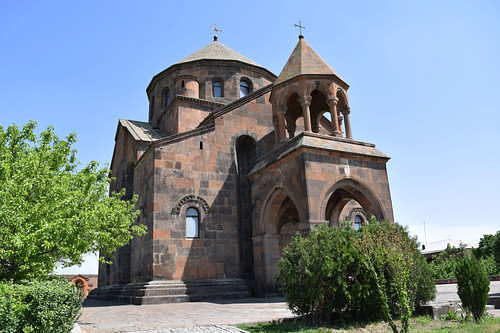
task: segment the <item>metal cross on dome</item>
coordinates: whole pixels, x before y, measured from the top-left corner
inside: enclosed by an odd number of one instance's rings
[[[301,36],[302,34],[301,30],[304,29],[306,29],[306,27],[301,25],[301,21],[299,19],[298,23],[300,24],[296,25],[298,24],[294,24],[295,27],[299,27],[299,32]]]
[[[210,26],[210,29],[214,30],[214,41],[217,41],[217,32],[222,32],[222,30],[220,30],[217,28],[217,24],[215,24],[215,27]]]

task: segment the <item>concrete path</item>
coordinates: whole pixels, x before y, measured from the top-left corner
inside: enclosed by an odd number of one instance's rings
[[[209,302],[198,302],[135,306],[137,305],[120,305],[92,300],[86,300],[78,323],[82,332],[94,333],[125,332],[157,333],[172,332],[178,332],[189,333],[193,332],[234,333],[241,333],[242,331],[232,325],[246,323],[267,322],[284,318],[293,318],[293,314],[288,309],[286,303],[283,298],[250,298],[248,299],[219,301]],[[447,285],[437,285],[437,291],[436,302],[441,303],[459,300],[456,290],[456,283]],[[500,281],[490,283],[490,294],[500,294]],[[499,313],[500,310],[492,310]]]

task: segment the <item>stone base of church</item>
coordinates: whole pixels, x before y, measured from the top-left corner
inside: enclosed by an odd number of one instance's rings
[[[88,297],[92,299],[111,301],[137,305],[171,303],[213,300],[245,298],[252,296],[253,282],[241,279],[215,279],[211,280],[182,281],[180,280],[172,281],[155,281],[130,283],[125,285],[119,285],[100,287],[91,291]]]

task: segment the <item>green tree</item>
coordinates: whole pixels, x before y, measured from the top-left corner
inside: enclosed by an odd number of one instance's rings
[[[494,256],[496,262],[497,268],[497,269],[500,273],[500,230],[496,232],[495,239],[495,240],[493,248]]]
[[[473,249],[473,253],[477,259],[481,259],[489,257],[494,255],[495,235],[485,234],[482,237],[479,242],[478,247]]]
[[[486,314],[486,306],[489,298],[490,282],[487,275],[479,261],[473,256],[466,256],[459,261],[456,268],[457,284],[457,292],[459,296],[467,319],[472,315],[475,321],[480,321]]]
[[[141,235],[145,233],[145,226],[134,224],[138,213],[134,208],[135,199],[128,201],[120,200],[126,192],[108,194],[110,180],[108,168],[99,168],[97,163],[93,161],[81,170],[77,170],[76,150],[71,149],[77,138],[73,132],[64,141],[58,138],[51,126],[36,136],[36,122],[30,122],[21,128],[11,124],[5,131],[0,125],[0,280],[10,280],[17,281],[21,279],[43,278],[53,271],[58,263],[67,266],[81,263],[83,253],[100,251],[101,256],[106,255],[111,258],[115,249],[128,243],[134,235]]]

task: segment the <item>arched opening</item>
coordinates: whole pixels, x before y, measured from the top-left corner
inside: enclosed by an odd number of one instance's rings
[[[252,216],[251,187],[247,175],[251,171],[255,164],[257,156],[257,146],[254,139],[247,135],[242,135],[236,141],[237,176],[238,198],[238,225],[239,245],[241,269],[242,276],[247,277],[253,277],[253,256],[252,233]]]
[[[279,242],[280,258],[286,246],[290,244],[291,240],[298,230],[297,226],[300,220],[299,215],[297,209],[292,201],[288,198],[286,198],[281,205],[279,212],[279,221],[278,228],[279,238]]]
[[[245,96],[251,93],[252,91],[252,86],[251,82],[247,79],[241,79],[240,82],[240,98]]]
[[[198,238],[199,236],[199,213],[197,209],[192,207],[191,207],[186,210],[186,238]]]
[[[350,112],[349,109],[348,102],[346,97],[342,90],[338,90],[337,93],[336,97],[338,98],[337,111],[339,130],[340,131],[342,136],[346,136],[347,137],[351,136],[350,129],[350,120],[347,118],[349,117],[348,113]]]
[[[163,107],[166,108],[170,103],[171,96],[170,94],[170,90],[167,88],[165,88],[163,92]]]
[[[369,222],[369,218],[361,205],[357,200],[351,199],[343,208],[340,214],[339,218],[340,224],[353,226],[352,227],[356,230],[360,228],[361,226],[365,225]]]
[[[224,96],[222,80],[217,79],[213,81],[213,97],[220,98]]]
[[[286,108],[287,109],[285,117],[286,121],[286,129],[288,133],[288,138],[293,138],[296,132],[303,131],[303,129],[297,129],[297,119],[303,116],[302,107],[299,102],[299,95],[296,93],[294,93],[288,98]]]
[[[314,133],[318,133],[320,129],[320,119],[324,112],[329,111],[329,107],[327,104],[326,96],[322,92],[318,90],[314,90],[311,94],[311,103],[310,107],[311,121],[311,128]]]
[[[284,188],[274,188],[266,198],[261,213],[261,217],[255,229],[254,242],[255,268],[255,277],[257,284],[257,293],[263,295],[277,292],[280,288],[273,282],[277,272],[279,259],[283,250],[289,243],[293,236],[299,228],[300,216],[300,211],[296,205],[292,195]]]
[[[331,194],[327,202],[325,212],[325,218],[329,223],[330,226],[337,226],[345,220],[355,228],[356,216],[358,216],[362,219],[361,224],[366,224],[369,216],[373,215],[379,220],[383,220],[385,217],[381,206],[373,194],[363,185],[353,180],[343,180],[336,184],[332,187]]]

